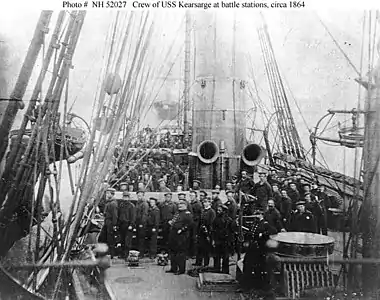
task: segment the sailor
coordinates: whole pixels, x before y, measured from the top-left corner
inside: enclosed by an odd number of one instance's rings
[[[278,183],[273,183],[271,184],[272,188],[272,196],[275,203],[275,207],[279,210],[280,210],[280,205],[282,196],[278,186]]]
[[[108,188],[106,191],[106,202],[104,210],[104,224],[101,231],[99,239],[101,241],[105,241],[109,248],[109,252],[112,259],[115,255],[115,232],[117,231],[118,215],[118,203],[114,197],[116,189],[112,188]]]
[[[268,251],[266,245],[270,235],[275,233],[276,230],[266,221],[264,219],[263,210],[259,209],[254,212],[255,220],[248,234],[247,233],[248,240],[244,243],[248,248],[243,261],[243,274],[241,282],[241,285],[244,290],[249,290],[253,288],[259,290],[265,290],[269,288],[270,284],[270,278],[267,273],[266,259],[266,255]]]
[[[178,205],[178,212],[170,222],[171,227],[170,229],[169,242],[169,246],[171,266],[170,270],[166,271],[168,273],[173,273],[176,275],[180,275],[185,273],[186,269],[186,252],[188,248],[189,233],[192,223],[192,216],[190,212],[186,209],[187,205],[186,201],[181,200]]]
[[[257,204],[263,209],[265,209],[269,198],[272,198],[272,189],[268,182],[267,183],[266,174],[267,173],[261,172],[259,174],[259,182],[254,185],[254,194],[257,198]]]
[[[193,180],[193,182],[192,189],[195,190],[200,190],[201,182],[198,180]]]
[[[161,158],[160,163],[161,170],[163,174],[167,174],[169,170],[168,171],[167,164],[166,160],[162,159]]]
[[[178,193],[178,198],[179,202],[181,201],[185,201],[187,204],[187,210],[188,210],[192,213],[193,213],[192,208],[192,207],[189,201],[187,201],[186,197],[186,193],[182,192]]]
[[[241,172],[241,180],[237,183],[236,188],[235,186],[236,191],[240,191],[247,194],[252,194],[255,184],[253,180],[248,176],[246,171],[244,170],[242,171]]]
[[[212,241],[211,239],[212,225],[215,219],[216,215],[215,211],[211,208],[211,202],[206,198],[203,203],[203,209],[199,224],[197,238],[197,250],[196,261],[194,265],[198,266],[202,266],[202,260],[204,263],[205,268],[209,265],[210,257],[210,253],[212,250]]]
[[[232,182],[226,182],[226,188],[225,186],[226,191],[234,191],[233,185]]]
[[[162,178],[158,180],[159,186],[159,192],[163,192],[168,193],[166,192],[171,192],[171,191],[166,185],[166,183],[164,179]]]
[[[289,197],[292,201],[293,210],[295,208],[296,204],[296,203],[300,201],[300,194],[298,190],[297,191],[296,183],[292,181],[289,183],[290,189],[287,190],[287,193]]]
[[[168,192],[164,194],[165,200],[161,203],[159,207],[160,209],[160,218],[162,230],[162,243],[161,248],[164,250],[168,250],[168,243],[170,228],[169,222],[174,216],[177,210],[177,206],[176,205],[172,200],[172,192]]]
[[[149,208],[147,224],[147,229],[146,233],[149,241],[149,255],[151,259],[155,258],[157,253],[157,240],[158,230],[160,223],[160,211],[158,207],[157,206],[157,198],[153,197],[150,197],[149,202]]]
[[[220,191],[218,190],[212,190],[212,203],[211,205],[213,210],[216,212],[216,210],[219,205],[222,205],[222,202],[220,198],[219,197]]]
[[[225,205],[220,205],[217,209],[216,217],[213,223],[212,228],[212,243],[214,251],[214,271],[229,274],[229,257],[233,254],[234,250],[234,240],[235,234],[237,230],[236,222],[228,215],[228,207]]]
[[[190,256],[192,257],[196,255],[196,249],[197,233],[201,216],[203,208],[202,204],[201,203],[197,198],[197,196],[196,191],[192,190],[191,192],[190,190],[190,202],[192,211],[193,219],[193,225],[190,232],[190,247],[189,245],[190,252]]]
[[[279,210],[282,218],[282,222],[287,229],[292,211],[292,201],[287,194],[287,189],[282,189],[281,192],[281,199],[280,206]]]
[[[237,204],[234,197],[234,192],[231,190],[227,190],[229,191],[226,191],[227,198],[227,202],[224,204],[227,206],[228,210],[228,216],[233,219],[231,220],[236,220],[237,210]]]
[[[289,222],[289,231],[302,232],[317,233],[317,225],[314,217],[312,213],[305,208],[305,201],[300,201],[296,203],[296,210],[291,216]]]
[[[311,192],[311,187],[310,183],[303,183],[302,186],[302,190],[300,190],[300,198],[303,198],[304,199],[306,194],[310,194]]]
[[[127,259],[130,251],[132,247],[133,233],[134,228],[135,230],[136,210],[135,206],[130,200],[130,196],[129,192],[125,191],[123,193],[123,199],[119,205],[119,221],[121,237],[121,243],[124,253],[123,257]]]
[[[315,219],[316,227],[316,233],[320,234],[327,235],[327,221],[326,210],[324,206],[322,201],[317,201],[320,199],[313,197],[313,199],[311,193],[307,192],[304,196],[305,201],[306,203],[305,205],[306,209],[312,213]]]
[[[137,236],[138,246],[138,251],[140,252],[140,256],[143,257],[145,253],[145,243],[146,229],[148,216],[149,206],[145,198],[145,194],[144,190],[139,190],[137,193],[136,215]]]
[[[201,190],[199,194],[201,204],[206,200],[207,196],[207,192],[203,190]]]
[[[120,186],[120,191],[123,191],[121,192],[126,191],[128,190],[128,186],[127,182],[121,182],[119,186]]]
[[[286,231],[283,224],[280,212],[276,209],[275,204],[273,199],[269,199],[268,202],[266,211],[264,213],[264,219],[268,222],[270,226],[276,229],[276,233],[280,232],[284,232]]]

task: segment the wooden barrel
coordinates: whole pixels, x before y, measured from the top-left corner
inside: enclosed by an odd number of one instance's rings
[[[331,255],[333,252],[335,239],[331,237],[323,235],[311,233],[299,232],[282,232],[272,236],[270,238],[278,243],[277,255],[284,257],[297,257],[318,258],[325,257],[329,254]]]

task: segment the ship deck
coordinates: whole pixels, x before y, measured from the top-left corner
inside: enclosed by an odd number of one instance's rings
[[[138,300],[174,300],[178,299],[193,300],[202,300],[211,299],[230,300],[241,299],[242,295],[232,292],[200,292],[196,286],[196,277],[192,277],[186,274],[179,275],[168,274],[164,271],[169,269],[169,266],[163,267],[158,265],[152,260],[147,261],[143,259],[140,263],[139,267],[133,268],[126,265],[123,260],[114,260],[111,267],[107,271],[106,276],[115,298],[119,300],[129,299]],[[192,266],[193,260],[187,260],[187,270],[191,270]],[[235,273],[234,267],[231,274]]]
[[[149,299],[150,300],[173,300],[178,299],[193,300],[214,299],[227,300],[244,299],[244,295],[233,292],[203,292],[199,291],[196,285],[197,278],[186,275],[176,275],[164,273],[170,266],[161,267],[157,265],[155,261],[143,259],[140,262],[140,266],[135,268],[127,266],[123,260],[117,259],[113,259],[111,268],[107,269],[106,277],[115,299],[122,300],[126,299],[141,300]],[[342,258],[343,246],[342,232],[329,232],[329,236],[334,237],[336,241],[333,254],[331,258]],[[331,269],[333,273],[338,274],[341,266],[332,264]],[[192,269],[192,264],[195,260],[187,260],[187,270]],[[230,266],[230,274],[234,276],[236,271],[236,266]],[[237,258],[231,258],[231,263]],[[211,258],[211,264],[213,263]]]

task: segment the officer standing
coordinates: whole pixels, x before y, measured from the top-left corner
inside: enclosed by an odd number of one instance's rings
[[[173,273],[176,275],[180,275],[185,273],[186,269],[186,252],[188,248],[189,233],[192,223],[192,217],[191,213],[187,210],[187,206],[186,201],[180,201],[178,205],[178,212],[170,222],[169,222],[171,226],[170,230],[169,241],[169,246],[171,266],[170,270],[166,271],[168,273]]]
[[[201,216],[203,208],[201,203],[197,198],[197,196],[196,191],[190,191],[190,202],[192,210],[193,220],[193,225],[191,229],[190,244],[190,248],[189,246],[191,257],[192,257],[196,255],[196,249],[197,233]]]
[[[216,272],[221,272],[221,260],[222,262],[222,273],[229,274],[229,259],[230,255],[234,253],[234,238],[236,230],[236,223],[228,214],[228,206],[222,205],[217,208],[217,214],[212,226],[212,239],[214,251],[214,268]]]
[[[168,244],[170,229],[169,221],[173,218],[177,210],[177,206],[176,205],[172,200],[172,192],[168,192],[164,194],[165,199],[163,203],[161,203],[160,208],[160,218],[162,229],[162,249],[167,251],[168,249]]]
[[[158,229],[160,222],[160,211],[157,206],[157,199],[153,197],[150,197],[149,204],[149,208],[147,224],[147,231],[146,233],[149,240],[149,255],[151,259],[155,258],[155,257],[157,253],[157,241]]]
[[[106,192],[106,202],[104,210],[104,224],[101,231],[99,239],[101,241],[105,241],[109,248],[109,252],[112,259],[115,255],[115,231],[117,230],[118,214],[118,206],[117,202],[114,198],[115,192],[116,190],[113,188],[108,188]]]
[[[120,202],[119,207],[119,222],[120,226],[121,240],[122,248],[124,252],[124,258],[127,259],[132,246],[133,234],[133,230],[135,227],[136,213],[136,209],[134,204],[130,200],[130,196],[129,192],[125,191],[123,193],[123,201]]]
[[[209,264],[210,258],[210,253],[212,250],[212,241],[211,239],[212,225],[215,219],[216,215],[215,211],[211,207],[211,202],[206,199],[203,203],[204,208],[200,220],[197,236],[198,237],[197,244],[197,252],[195,266],[202,266],[202,261],[204,261],[204,265],[206,268]]]
[[[264,220],[263,211],[262,209],[254,211],[255,220],[249,233],[248,234],[248,244],[248,248],[243,261],[243,277],[241,283],[243,289],[248,290],[253,288],[259,290],[266,290],[270,288],[270,277],[267,273],[266,258],[267,250],[266,243],[269,239],[270,235],[275,233],[276,230],[270,226],[268,222]]]
[[[145,253],[145,244],[146,228],[148,216],[149,206],[144,196],[145,194],[143,190],[139,190],[137,193],[137,198],[138,200],[136,206],[136,219],[137,233],[138,247],[140,254],[141,257],[143,257]]]

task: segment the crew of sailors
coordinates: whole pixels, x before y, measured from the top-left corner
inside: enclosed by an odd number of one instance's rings
[[[138,136],[131,141],[131,147],[136,148],[149,148],[156,147],[160,148],[177,149],[186,149],[189,145],[190,137],[186,140],[182,132],[172,132],[168,130],[166,132],[162,132],[158,133],[153,130],[149,127],[147,127],[140,132]]]
[[[126,190],[130,192],[135,192],[141,189],[143,189],[148,192],[162,192],[163,189],[168,189],[173,192],[174,192],[182,188],[185,183],[185,167],[175,164],[175,161],[169,153],[164,154],[159,152],[150,154],[145,157],[143,152],[134,155],[133,159],[130,160],[128,164],[125,164],[122,159],[119,161],[120,168],[115,168],[114,172],[109,181],[113,187],[115,187],[122,191]]]
[[[252,215],[259,210],[272,234],[285,231],[296,231],[327,234],[326,217],[326,211],[331,205],[329,199],[322,186],[314,186],[312,190],[310,184],[305,182],[295,174],[290,178],[286,177],[280,178],[272,171],[268,176],[264,173],[259,173],[259,180],[256,184],[248,175],[246,171],[242,171],[240,179],[234,177],[231,182],[226,183],[226,191],[227,200],[224,204],[220,197],[220,187],[216,186],[211,195],[202,189],[202,182],[194,180],[188,197],[186,193],[178,193],[178,202],[174,202],[172,198],[172,191],[166,185],[163,179],[159,180],[158,191],[164,192],[164,201],[160,202],[154,197],[146,198],[144,186],[140,185],[137,194],[137,203],[133,204],[130,200],[130,191],[123,189],[123,201],[119,203],[114,199],[115,189],[109,188],[106,193],[106,201],[104,209],[105,222],[99,239],[107,242],[110,249],[111,256],[115,256],[115,230],[120,230],[123,255],[126,259],[132,247],[132,239],[135,234],[138,242],[137,246],[141,256],[147,255],[154,259],[157,253],[157,238],[160,230],[162,238],[161,250],[170,253],[171,267],[168,272],[179,274],[185,273],[185,262],[188,257],[195,257],[194,265],[207,267],[210,263],[210,257],[213,257],[214,269],[229,274],[229,257],[234,254],[238,227],[239,211],[243,210],[245,215]],[[145,252],[146,240],[149,244],[149,249]]]

